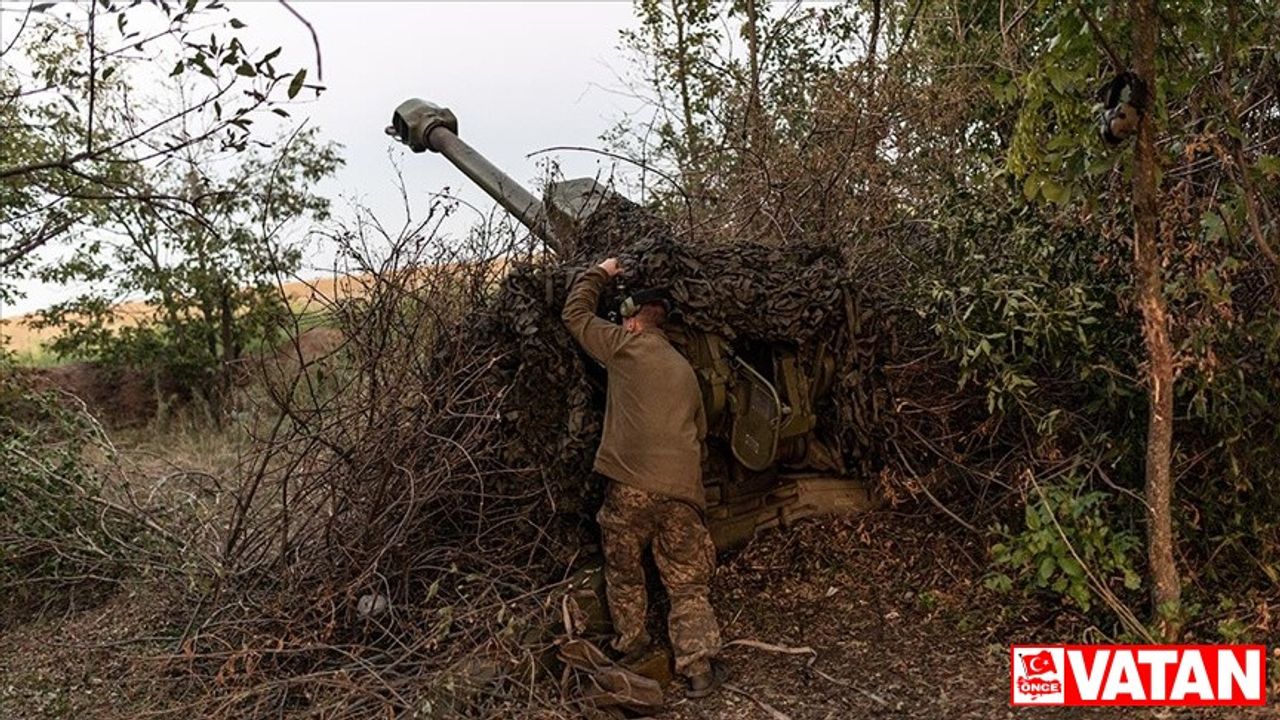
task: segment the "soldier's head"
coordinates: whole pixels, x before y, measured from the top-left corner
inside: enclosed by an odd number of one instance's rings
[[[662,289],[641,290],[624,299],[621,310],[623,328],[632,333],[640,333],[650,329],[661,328],[667,321],[671,307],[671,303],[668,293]]]

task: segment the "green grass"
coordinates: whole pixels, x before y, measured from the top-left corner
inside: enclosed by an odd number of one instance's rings
[[[294,312],[299,334],[318,327],[335,327],[334,323],[330,313],[325,310],[312,310],[304,312]],[[244,354],[249,354],[274,351],[278,347],[289,339],[291,333],[281,330],[269,339],[259,338],[253,338],[246,343],[243,349]]]
[[[328,326],[333,326],[333,320],[330,313],[326,310],[310,310],[303,312],[297,313],[297,320],[299,332],[304,332],[315,327]]]
[[[14,364],[21,367],[38,368],[47,368],[65,364],[70,361],[53,352],[42,345],[27,349],[10,354]]]

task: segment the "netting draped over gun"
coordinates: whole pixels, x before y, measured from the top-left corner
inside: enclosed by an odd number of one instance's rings
[[[589,177],[549,183],[541,201],[458,137],[458,120],[450,110],[413,98],[399,105],[386,132],[416,151],[441,153],[526,227],[550,252],[534,262],[513,263],[492,303],[470,327],[472,352],[502,356],[490,381],[503,398],[505,460],[515,466],[541,468],[542,479],[558,494],[557,510],[588,513],[600,502],[589,471],[603,410],[601,371],[577,349],[558,318],[572,279],[603,258],[615,254],[625,268],[622,290],[604,295],[598,315],[616,313],[627,288],[666,287],[679,315],[668,335],[697,373],[708,422],[708,462],[704,472],[710,530],[720,548],[741,544],[760,528],[784,525],[801,516],[862,511],[877,504],[872,482],[888,412],[888,393],[879,370],[880,335],[875,315],[842,270],[847,266],[838,249],[798,242],[777,246],[738,241],[711,242],[681,238],[663,218]]]

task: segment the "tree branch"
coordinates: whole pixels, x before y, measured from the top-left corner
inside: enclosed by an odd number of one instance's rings
[[[1076,2],[1075,6],[1090,28],[1096,40],[1100,44],[1112,63],[1113,69],[1116,73],[1124,73],[1127,69],[1127,64],[1122,60],[1117,52],[1106,38],[1105,34],[1099,25],[1087,10],[1080,2]]]
[[[322,57],[317,33],[312,25],[306,18],[290,5],[289,0],[279,0],[277,1],[307,28],[311,36],[315,53],[316,66],[317,70],[317,78],[321,80],[323,79]]]

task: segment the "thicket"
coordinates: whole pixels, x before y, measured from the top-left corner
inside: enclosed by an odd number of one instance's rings
[[[54,391],[33,391],[0,354],[0,505],[5,509],[0,515],[0,629],[9,629],[27,621],[97,606],[129,581],[150,581],[149,589],[160,597],[214,568],[203,546],[221,519],[206,506],[209,496],[181,471],[167,478],[148,478],[145,488],[136,482],[139,473],[117,449],[110,436],[77,398]]]
[[[845,247],[849,273],[895,321],[896,352],[886,365],[896,410],[885,481],[891,496],[930,496],[964,525],[993,534],[993,587],[1044,589],[1085,610],[1108,631],[1147,637],[1190,619],[1206,634],[1241,597],[1268,597],[1274,588],[1278,381],[1276,253],[1276,58],[1267,40],[1278,24],[1275,8],[1257,3],[1181,3],[1144,17],[1106,3],[1032,4],[1016,13],[1001,5],[872,2],[815,9],[771,7],[761,3],[639,3],[642,28],[628,36],[654,110],[619,125],[614,143],[678,178],[644,187],[654,201],[687,218],[689,232],[719,240],[762,239],[780,245],[818,240]],[[1154,292],[1134,264],[1134,144],[1109,148],[1098,139],[1098,88],[1127,65],[1144,35],[1158,36],[1151,116],[1158,173]],[[1166,601],[1145,621],[1139,589],[1152,590],[1147,547],[1155,547],[1143,476],[1162,461],[1172,468],[1175,566],[1189,590],[1184,607]],[[1170,451],[1150,453],[1148,390],[1172,384],[1174,436]],[[1160,302],[1156,326],[1168,329],[1173,373],[1167,379],[1145,340],[1140,289]],[[1230,627],[1266,621],[1250,610]]]
[[[119,536],[132,537],[136,531],[94,502],[101,497],[104,479],[85,459],[86,448],[100,439],[96,427],[50,398],[30,394],[13,381],[0,379],[0,500],[6,511],[0,515],[0,598],[5,627],[39,613],[46,604],[66,601],[75,604],[77,594],[90,595],[118,576],[125,561]]]

